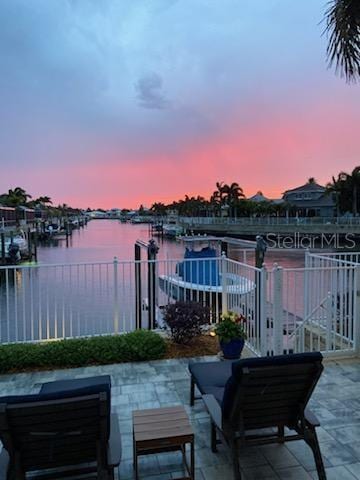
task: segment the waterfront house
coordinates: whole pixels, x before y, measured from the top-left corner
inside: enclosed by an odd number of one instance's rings
[[[283,200],[293,208],[298,216],[315,217],[333,217],[335,212],[335,200],[332,194],[328,194],[325,187],[318,184],[311,178],[308,183],[293,189],[286,190],[283,195]]]
[[[258,191],[255,195],[251,196],[248,200],[258,203],[263,203],[267,202],[275,204],[279,204],[283,203],[284,200],[282,199],[270,199],[264,196],[262,192],[260,191]]]
[[[251,201],[260,203],[265,202],[269,202],[271,201],[269,198],[265,197],[261,191],[258,191],[256,194],[251,197],[249,197],[250,202]]]

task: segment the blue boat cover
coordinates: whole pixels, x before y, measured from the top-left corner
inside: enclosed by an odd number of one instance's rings
[[[210,247],[206,247],[199,251],[191,250],[186,248],[184,257],[185,261],[179,263],[177,267],[177,273],[184,281],[196,284],[214,286],[220,286],[219,261],[215,259],[218,257],[216,250]],[[200,261],[196,261],[197,258]]]

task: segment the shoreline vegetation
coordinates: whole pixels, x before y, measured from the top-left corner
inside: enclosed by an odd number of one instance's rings
[[[137,210],[139,214],[148,214],[156,216],[165,216],[170,211],[175,211],[181,216],[222,216],[225,209],[227,216],[232,217],[267,215],[275,215],[282,216],[296,214],[296,207],[280,199],[267,199],[260,190],[254,197],[247,198],[241,186],[236,181],[229,184],[222,182],[216,182],[216,188],[208,199],[200,195],[194,196],[185,195],[184,198],[167,204],[155,201],[149,209],[145,209],[141,204]],[[335,176],[326,184],[326,193],[334,198],[337,216],[344,214],[350,214],[356,216],[360,213],[360,166],[356,166],[350,173],[342,171]],[[50,217],[89,213],[96,210],[105,212],[107,210],[90,208],[85,209],[73,208],[66,204],[53,206],[50,196],[41,196],[35,199],[20,186],[0,195],[0,205],[7,207],[25,207],[37,209]],[[126,208],[119,210],[123,216],[129,213],[131,209]],[[310,177],[307,183],[316,183],[315,178]]]

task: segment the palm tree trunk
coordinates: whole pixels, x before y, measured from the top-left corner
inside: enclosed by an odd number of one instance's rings
[[[357,187],[356,183],[353,187],[353,215],[356,216],[357,216],[358,211],[357,210]]]

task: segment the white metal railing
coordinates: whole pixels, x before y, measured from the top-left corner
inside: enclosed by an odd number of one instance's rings
[[[275,353],[286,352],[300,352],[318,350],[328,353],[332,353],[344,355],[357,353],[359,349],[359,320],[357,316],[359,299],[359,283],[360,265],[353,262],[343,261],[313,254],[307,254],[306,266],[302,268],[289,268],[283,269],[279,267],[270,272],[268,278],[270,296],[269,309],[270,327],[274,331],[269,336]],[[273,293],[278,289],[282,292],[281,296]]]
[[[273,216],[251,217],[215,217],[211,216],[207,217],[178,217],[178,221],[191,227],[193,225],[229,225],[233,224],[242,225],[296,225],[300,226],[303,225],[325,225],[330,224],[337,225],[356,226],[360,226],[360,217],[285,217]]]
[[[335,252],[327,252],[311,253],[307,251],[305,258],[305,266],[317,266],[334,265],[334,263],[341,264],[360,264],[360,252],[352,251],[343,252],[339,251]]]
[[[184,264],[195,266],[189,269],[187,281],[182,281],[176,272],[179,267],[179,260],[133,261],[119,261],[115,258],[112,262],[106,262],[13,266],[0,267],[0,343],[50,340],[64,338],[120,333],[142,328],[161,326],[162,320],[161,307],[176,300],[198,301],[210,306],[212,311],[212,321],[218,321],[221,311],[223,294],[221,288],[222,269],[225,263],[221,257],[212,259],[200,259],[186,260]],[[151,299],[156,303],[155,318],[151,320]],[[205,288],[199,287],[199,276],[207,282],[211,285]],[[140,314],[136,316],[136,301],[140,306]]]
[[[27,341],[37,341],[112,333],[133,330],[135,326],[129,313],[132,309],[131,300],[134,296],[134,269],[133,262],[118,262],[116,259],[112,262],[85,263],[6,267],[0,267],[0,343]],[[118,283],[125,278],[120,288],[116,288]]]
[[[360,334],[359,313],[360,265],[354,262],[320,255],[308,254],[305,268],[282,268],[276,265],[271,270],[261,269],[224,257],[185,260],[182,264],[179,260],[121,261],[85,263],[0,267],[0,343],[38,341],[127,332],[140,328],[162,327],[162,308],[175,300],[196,301],[210,306],[212,312],[211,321],[217,322],[223,310],[233,310],[246,315],[247,345],[256,355],[261,355],[318,350],[328,353],[351,355],[359,351]]]

